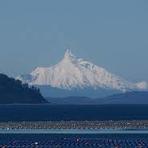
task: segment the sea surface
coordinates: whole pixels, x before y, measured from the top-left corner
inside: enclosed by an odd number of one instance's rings
[[[59,148],[147,148],[148,146],[148,135],[146,134],[137,134],[139,135],[133,134],[107,134],[61,134],[0,134],[0,147],[11,148]]]
[[[92,120],[90,121],[97,120],[147,120],[148,118],[148,105],[47,105],[49,104],[43,105],[32,105],[26,104],[28,105],[22,105],[16,104],[14,105],[0,105],[0,121],[49,121],[53,121],[68,120],[66,121],[73,120],[81,121],[84,120]]]
[[[112,148],[110,147],[117,148],[148,148],[148,130],[125,130],[119,129],[115,130],[111,129],[103,130],[96,130],[90,129],[86,130],[78,129],[51,129],[47,130],[43,129],[24,129],[22,130],[0,129],[0,147],[17,148],[23,147],[26,148]],[[17,104],[13,105],[0,105],[0,121],[46,121],[51,120],[55,121],[66,120],[75,120],[79,121],[84,120],[145,120],[144,119],[148,120],[148,105],[46,105],[22,105]]]

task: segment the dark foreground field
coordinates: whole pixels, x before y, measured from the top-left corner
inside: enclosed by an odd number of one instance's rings
[[[66,121],[73,120],[79,121],[86,120],[136,120],[144,120],[148,119],[148,105],[0,105],[0,121],[53,121],[68,120]]]

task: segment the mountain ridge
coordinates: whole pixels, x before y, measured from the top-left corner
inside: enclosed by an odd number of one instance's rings
[[[66,50],[65,54],[62,60],[58,63],[57,64],[50,67],[38,67],[29,74],[25,75],[22,75],[16,78],[18,79],[25,83],[27,83],[30,85],[40,86],[45,86],[70,91],[74,89],[80,89],[93,88],[94,90],[98,90],[99,88],[103,89],[107,89],[119,91],[123,92],[135,90],[148,90],[148,86],[146,82],[141,82],[135,83],[129,82],[120,77],[116,75],[111,73],[105,69],[92,63],[82,59],[83,58],[78,58],[72,54],[72,53],[69,49],[67,50]]]
[[[51,98],[53,97],[46,98],[51,104],[55,104],[70,105],[103,105],[107,104],[105,105],[113,104],[111,105],[120,104],[134,104],[132,105],[141,104],[148,104],[148,91],[134,91],[130,92],[122,93],[118,94],[110,95],[106,97],[94,98],[82,96],[72,96],[61,98]]]

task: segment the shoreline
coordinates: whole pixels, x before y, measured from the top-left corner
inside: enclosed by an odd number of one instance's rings
[[[148,129],[148,120],[119,120],[117,121],[110,120],[106,121],[27,121],[17,122],[13,122],[7,121],[9,122],[0,122],[0,129],[9,130],[18,129],[60,129],[66,129],[64,130],[71,129],[88,130],[99,130],[112,129],[133,130],[135,129],[144,130]]]

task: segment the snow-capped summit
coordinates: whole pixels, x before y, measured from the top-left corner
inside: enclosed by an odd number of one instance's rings
[[[32,71],[30,74],[26,75],[22,75],[17,78],[21,80],[25,83],[29,83],[30,85],[49,86],[62,89],[69,90],[76,88],[83,88],[81,89],[88,88],[92,88],[94,89],[101,88],[124,91],[136,89],[141,89],[146,85],[142,83],[137,84],[131,83],[107,71],[107,70],[92,63],[84,60],[80,58],[75,57],[69,49],[67,50],[66,50],[65,54],[62,60],[57,64],[53,66],[49,67],[39,67]]]
[[[70,49],[67,49],[64,55],[64,59],[71,59],[75,57],[72,53]]]
[[[148,83],[144,81],[136,83],[136,85],[139,89],[144,90],[148,90]]]

